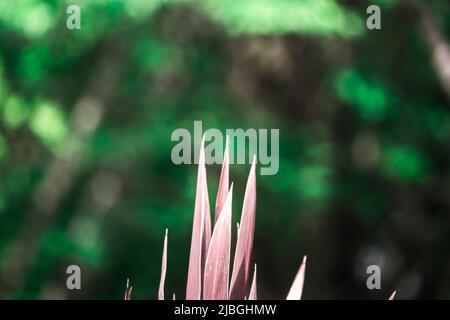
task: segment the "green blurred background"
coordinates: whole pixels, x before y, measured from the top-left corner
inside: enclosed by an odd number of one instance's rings
[[[122,299],[127,277],[133,286],[133,299],[156,299],[164,232],[169,227],[169,244],[166,294],[184,298],[195,193],[196,165],[175,165],[170,161],[172,131],[177,128],[193,129],[193,120],[202,120],[204,128],[280,128],[280,168],[277,176],[257,176],[258,191],[254,260],[258,265],[259,298],[284,298],[304,254],[309,255],[304,298],[386,299],[395,288],[400,299],[450,298],[450,88],[449,81],[450,56],[445,39],[450,39],[450,3],[445,0],[422,1],[378,0],[207,0],[199,1],[115,0],[0,0],[0,298],[41,299]],[[230,179],[235,183],[233,220],[238,221],[249,165],[233,165]],[[66,289],[66,266],[77,263],[82,269],[82,291]],[[366,29],[366,7],[372,3],[381,6],[382,30]],[[81,6],[81,30],[66,29],[66,7],[72,3]],[[381,266],[381,290],[366,289],[366,267],[372,263]],[[214,165],[207,167],[210,199],[213,205],[221,167]]]

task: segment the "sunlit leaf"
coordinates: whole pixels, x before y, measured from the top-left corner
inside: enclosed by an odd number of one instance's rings
[[[68,131],[68,126],[67,121],[64,114],[62,110],[55,105],[47,102],[42,102],[37,106],[32,115],[30,121],[30,126],[32,130],[43,142],[45,144],[50,147],[53,147],[60,143],[66,135]]]
[[[339,35],[347,37],[358,36],[364,32],[364,26],[359,16],[337,4],[335,0],[279,0],[275,1],[269,0],[242,0],[238,1],[216,0],[204,1],[204,9],[214,19],[223,24],[231,34],[273,34],[300,33],[326,35]]]

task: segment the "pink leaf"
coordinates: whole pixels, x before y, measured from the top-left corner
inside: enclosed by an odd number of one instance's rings
[[[257,275],[257,267],[255,263],[254,270],[253,278],[249,295],[248,300],[257,300],[257,281],[256,283]]]
[[[161,268],[161,273],[159,289],[158,296],[158,300],[164,300],[164,287],[166,274],[167,264],[167,251],[168,233],[168,229],[166,229],[165,234],[163,249],[162,263]]]
[[[293,283],[287,296],[286,300],[300,300],[302,296],[303,286],[304,286],[305,272],[307,256],[304,256],[302,263]]]
[[[396,291],[394,291],[391,295],[388,300],[394,300],[396,295]]]
[[[229,269],[230,264],[231,230],[232,194],[233,186],[231,186],[219,217],[216,223],[211,240],[205,267],[203,298],[206,300],[228,300]]]
[[[227,196],[229,187],[229,166],[228,143],[229,145],[228,139],[228,135],[226,138],[226,142],[224,155],[221,172],[218,190],[216,199],[215,212],[215,221],[217,222],[221,211]]]
[[[254,232],[256,209],[256,176],[255,171],[256,161],[256,157],[254,157],[250,172],[248,178],[245,193],[236,248],[233,266],[233,270],[231,282],[230,299],[235,300],[239,300],[244,299],[248,284],[250,263],[253,245]]]
[[[124,300],[131,300],[132,286],[129,286],[129,279],[127,279],[126,284],[126,289],[125,291]]]
[[[208,195],[206,174],[204,148],[204,136],[201,143],[197,180],[196,194],[193,225],[191,243],[189,262],[188,277],[186,291],[186,300],[200,300],[202,291],[202,283],[204,266],[206,261],[206,256],[211,236],[211,226],[210,209]]]

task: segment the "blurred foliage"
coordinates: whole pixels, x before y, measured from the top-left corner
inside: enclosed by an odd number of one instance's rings
[[[450,193],[450,100],[441,89],[417,14],[409,1],[311,0],[206,0],[202,1],[164,0],[7,0],[0,1],[0,298],[122,298],[127,277],[131,279],[134,298],[156,298],[164,229],[169,227],[169,255],[166,293],[184,297],[196,178],[196,165],[173,165],[170,159],[172,131],[181,127],[193,132],[193,120],[203,120],[203,128],[280,128],[280,169],[276,176],[258,176],[258,200],[254,259],[258,266],[258,287],[262,298],[284,298],[303,254],[309,255],[305,298],[385,298],[396,288],[399,298],[448,298],[450,294]],[[238,221],[249,166],[231,166],[231,179],[235,185],[234,221]],[[424,3],[446,36],[450,40],[450,4],[444,0]],[[374,263],[382,266],[382,291],[367,291],[365,267]],[[72,263],[82,266],[82,291],[66,290],[66,267]],[[382,30],[366,30],[366,6],[375,3],[382,7]],[[66,29],[67,5],[78,4],[81,9],[81,30]],[[220,167],[208,166],[210,201],[214,202]]]
[[[338,5],[335,1],[325,0],[306,0],[302,1],[290,0],[270,1],[272,0],[252,0],[231,2],[225,0],[213,1],[206,1],[207,14],[208,13],[224,25],[227,30],[234,34],[238,33],[263,35],[278,34],[283,34],[295,32],[328,35],[338,34],[344,36],[354,36],[363,33],[363,23],[361,17],[354,13],[349,11]]]

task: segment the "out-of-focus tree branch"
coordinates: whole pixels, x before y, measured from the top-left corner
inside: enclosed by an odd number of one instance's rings
[[[439,80],[440,85],[450,99],[450,46],[445,37],[436,20],[430,11],[422,5],[417,2],[413,2],[414,6],[419,11],[421,24],[424,34],[428,43],[432,58],[434,68]]]
[[[86,88],[85,93],[80,96],[73,109],[70,116],[70,132],[58,153],[49,163],[44,176],[32,195],[31,204],[31,209],[13,241],[8,247],[0,270],[0,297],[5,298],[16,292],[23,285],[23,279],[35,257],[43,236],[51,225],[61,203],[69,191],[80,170],[87,143],[93,135],[101,122],[106,105],[111,99],[119,83],[124,57],[124,49],[117,46],[117,42],[111,43],[106,41],[102,46],[97,65],[92,71],[92,77]]]

